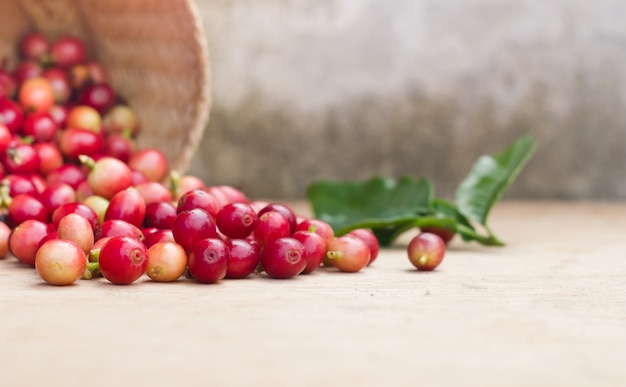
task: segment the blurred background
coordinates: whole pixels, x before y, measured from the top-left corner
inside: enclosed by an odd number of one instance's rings
[[[190,172],[213,184],[231,184],[258,198],[304,198],[308,184],[317,179],[364,179],[375,175],[427,177],[433,178],[438,196],[450,197],[479,154],[498,152],[522,134],[530,134],[538,140],[538,151],[505,197],[527,199],[626,199],[626,38],[626,2],[615,0],[463,0],[196,0],[205,26],[211,58],[213,104],[210,121]]]

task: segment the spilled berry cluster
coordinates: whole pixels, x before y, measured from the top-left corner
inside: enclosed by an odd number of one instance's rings
[[[338,238],[326,222],[297,215],[288,204],[249,200],[243,192],[229,185],[208,185],[193,175],[181,176],[170,170],[164,153],[154,148],[137,149],[135,141],[141,127],[136,112],[119,97],[108,82],[106,71],[100,63],[87,59],[87,48],[82,40],[69,36],[52,41],[38,33],[29,33],[18,43],[19,61],[12,69],[5,60],[0,71],[0,192],[0,259],[10,254],[26,265],[34,267],[43,280],[53,285],[69,285],[80,279],[103,278],[115,284],[131,284],[145,275],[155,281],[168,282],[186,278],[203,283],[260,275],[283,279],[310,273],[324,264],[349,273],[359,271],[375,260],[378,254],[378,241],[370,230],[360,229]]]

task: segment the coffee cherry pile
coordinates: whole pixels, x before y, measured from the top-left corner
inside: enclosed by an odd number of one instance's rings
[[[225,185],[209,186],[192,175],[180,176],[170,169],[163,153],[156,148],[137,149],[135,141],[141,127],[137,116],[108,83],[106,71],[101,64],[88,58],[85,42],[70,36],[51,41],[40,33],[29,33],[18,43],[19,61],[12,69],[4,60],[0,72],[0,259],[10,253],[26,265],[34,267],[43,280],[53,285],[68,285],[80,279],[104,278],[114,284],[132,284],[144,275],[155,281],[169,282],[185,278],[204,283],[261,275],[282,279],[310,273],[324,264],[349,273],[359,271],[375,260],[378,254],[378,241],[370,230],[360,229],[336,238],[333,229],[323,221],[299,216],[286,204],[251,201],[238,189]]]

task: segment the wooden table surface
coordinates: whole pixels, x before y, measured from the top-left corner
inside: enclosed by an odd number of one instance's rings
[[[493,230],[508,244],[502,248],[489,248],[454,240],[441,266],[432,273],[414,271],[405,254],[404,238],[396,246],[382,251],[376,263],[359,273],[347,274],[325,269],[290,280],[273,280],[260,276],[203,286],[185,279],[169,284],[154,283],[145,278],[130,286],[114,286],[102,279],[80,282],[70,287],[46,286],[34,271],[10,257],[0,263],[0,386],[118,386],[125,385],[178,386],[537,386],[626,386],[626,203],[502,202],[495,207],[491,220]]]

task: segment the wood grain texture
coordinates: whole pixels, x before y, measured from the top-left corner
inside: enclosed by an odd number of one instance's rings
[[[82,281],[68,288],[44,285],[35,272],[10,257],[0,262],[0,385],[7,386],[215,385],[254,386],[461,386],[614,386],[626,383],[626,370],[622,365],[626,350],[626,253],[622,232],[626,229],[626,203],[503,202],[495,207],[491,226],[508,245],[504,248],[487,248],[454,240],[440,269],[428,274],[412,270],[404,251],[407,235],[392,248],[384,249],[373,266],[353,275],[325,269],[291,280],[271,280],[261,276],[206,286],[183,279],[171,284],[160,284],[144,279],[131,286],[114,286],[103,280]]]

